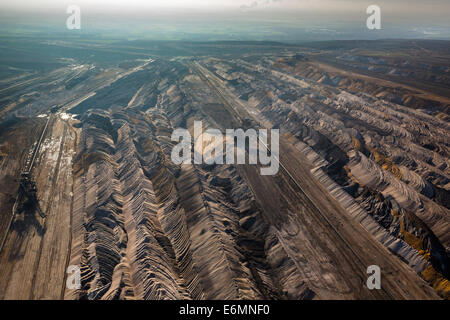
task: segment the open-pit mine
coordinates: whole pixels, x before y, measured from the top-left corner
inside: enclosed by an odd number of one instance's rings
[[[73,40],[4,38],[0,66],[0,299],[401,299],[450,299],[450,41],[422,41],[416,40],[319,42],[294,45],[270,42],[202,42]],[[180,127],[194,135],[194,121],[202,121],[203,129],[218,129],[225,135],[226,129],[279,129],[278,171],[273,175],[262,175],[260,164],[173,163],[171,154],[176,143],[171,134]],[[380,289],[367,286],[370,266],[380,267]]]

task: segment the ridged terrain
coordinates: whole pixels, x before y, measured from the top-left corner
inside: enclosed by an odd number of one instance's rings
[[[156,43],[139,49],[140,42],[127,54],[124,47],[106,43],[100,49],[115,48],[101,59],[88,50],[80,61],[72,59],[47,72],[1,90],[0,171],[1,235],[5,245],[0,251],[0,298],[41,299],[224,299],[449,299],[450,196],[450,126],[448,120],[448,70],[440,66],[447,51],[430,48],[435,65],[402,64],[380,49],[370,58],[355,49],[270,45],[228,51],[223,44],[216,56],[206,54],[209,44]],[[262,165],[174,164],[170,155],[176,143],[170,139],[174,129],[185,128],[193,137],[194,121],[202,121],[203,129],[280,129],[279,171],[273,176],[261,175]],[[369,265],[379,265],[382,272],[382,290],[368,290],[366,283]],[[81,268],[81,288],[75,290],[66,285],[68,266]],[[165,49],[180,52],[183,56],[164,56]],[[24,192],[24,181],[35,187]],[[28,166],[36,158],[30,174]],[[190,50],[198,55],[184,56]],[[415,81],[424,88],[413,87]]]

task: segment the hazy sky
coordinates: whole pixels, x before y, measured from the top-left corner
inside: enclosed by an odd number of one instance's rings
[[[450,11],[450,0],[374,0],[370,1],[362,0],[0,0],[0,8],[28,11],[39,9],[43,10],[64,8],[71,4],[76,4],[88,10],[111,11],[115,11],[120,12],[124,11],[161,10],[186,10],[215,12],[225,10],[263,11],[267,10],[286,11],[286,12],[311,10],[326,11],[353,11],[365,8],[371,4],[376,4],[385,9],[393,14],[404,16],[412,13],[423,13],[424,17],[439,15],[448,15]]]
[[[116,31],[127,28],[137,32],[139,28],[131,23],[140,23],[139,30],[144,32],[157,30],[167,32],[171,31],[173,35],[187,33],[204,33],[210,29],[215,29],[214,34],[235,35],[244,31],[251,36],[260,36],[266,39],[276,39],[278,34],[286,39],[295,37],[297,33],[296,29],[311,32],[308,28],[315,28],[315,33],[321,28],[329,33],[330,38],[347,38],[349,33],[339,34],[343,29],[351,27],[359,34],[365,32],[366,8],[373,3],[380,6],[382,15],[383,31],[378,33],[373,32],[366,35],[372,37],[408,37],[435,36],[450,37],[450,0],[0,0],[0,22],[29,24],[37,22],[43,25],[54,23],[62,27],[67,16],[66,10],[69,5],[74,4],[80,6],[83,19],[83,30],[88,31],[103,26],[103,30]],[[400,25],[403,31],[398,33]],[[160,30],[155,25],[159,23]]]

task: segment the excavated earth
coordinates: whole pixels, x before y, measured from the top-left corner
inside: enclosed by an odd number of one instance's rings
[[[0,202],[1,208],[0,299],[406,299],[449,299],[450,195],[448,103],[444,94],[429,92],[430,109],[424,110],[406,99],[426,93],[410,92],[400,80],[402,99],[395,100],[372,90],[376,81],[391,81],[366,74],[350,75],[335,65],[327,64],[329,51],[321,61],[285,51],[281,54],[232,56],[136,59],[129,63],[95,69],[89,65],[63,67],[43,76],[40,83],[31,83],[26,90],[3,93],[2,126],[0,138]],[[187,128],[193,136],[194,121],[200,121],[205,129],[280,128],[280,169],[275,176],[262,176],[258,165],[173,164],[170,155],[176,142],[170,140],[176,128]],[[17,191],[21,173],[37,146],[32,176],[36,182],[38,205],[44,215],[22,207]],[[366,285],[367,266],[380,265],[382,276],[382,290],[369,290]],[[75,289],[66,286],[68,266],[78,266],[81,271],[81,288]],[[348,61],[348,55],[342,54],[340,61]]]

